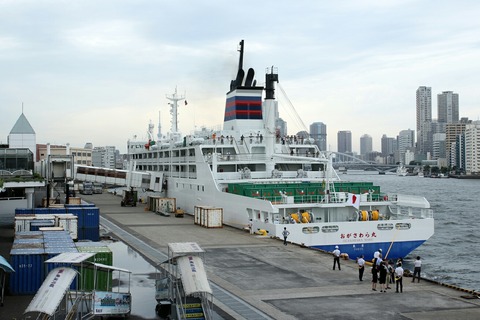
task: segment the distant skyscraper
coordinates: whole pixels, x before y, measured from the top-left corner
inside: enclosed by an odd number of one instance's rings
[[[437,95],[438,117],[438,122],[453,123],[457,123],[459,120],[459,95],[450,91],[445,91]]]
[[[365,134],[360,137],[360,154],[363,156],[373,151],[372,142],[372,138],[370,135],[366,134]]]
[[[425,126],[432,121],[431,87],[421,86],[416,90],[416,120],[417,142],[418,153],[425,155],[429,152],[432,150],[426,150],[426,143],[428,138],[428,134],[427,130]]]
[[[326,151],[327,149],[327,130],[326,125],[322,122],[315,122],[310,125],[310,137],[314,139],[316,144],[321,151]]]
[[[381,152],[384,157],[394,154],[397,148],[396,147],[396,138],[387,137],[384,133],[381,139]]]
[[[341,153],[352,153],[352,138],[351,131],[338,131],[337,136],[337,151]]]

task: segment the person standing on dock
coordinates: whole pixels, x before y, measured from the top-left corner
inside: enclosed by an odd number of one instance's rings
[[[402,264],[403,263],[399,262],[396,269],[395,270],[396,289],[396,293],[399,293],[399,287],[400,289],[400,293],[404,292],[403,291],[403,279],[404,269],[402,268]]]
[[[254,234],[253,227],[253,222],[251,218],[249,221],[249,222],[248,226],[250,234]]]
[[[362,281],[363,281],[363,276],[365,268],[365,262],[364,257],[362,254],[357,260],[357,262],[359,270],[359,280]]]
[[[378,258],[374,258],[374,260],[372,264],[372,270],[371,268],[372,278],[372,290],[375,291],[376,291],[376,287],[378,280],[378,273],[377,262]]]
[[[380,265],[379,266],[379,278],[378,278],[380,286],[380,292],[386,292],[386,281],[387,275],[388,269],[387,271],[386,261],[381,261]]]
[[[335,265],[338,264],[338,269],[341,270],[340,263],[340,251],[338,246],[335,246],[335,250],[332,252],[334,257],[333,268],[334,271],[335,269]]]
[[[418,283],[420,282],[420,278],[421,270],[422,260],[421,262],[420,256],[417,256],[415,261],[414,264],[414,271],[413,275],[412,284],[415,280],[416,275],[418,279]]]
[[[288,237],[290,233],[286,228],[285,226],[284,229],[282,233],[282,234],[284,238],[284,243],[283,243],[286,247],[287,245],[287,237]]]

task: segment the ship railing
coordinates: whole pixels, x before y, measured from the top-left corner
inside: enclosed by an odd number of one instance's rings
[[[344,192],[333,192],[328,195],[324,194],[320,195],[298,194],[290,194],[270,196],[263,196],[255,197],[270,201],[274,204],[279,204],[294,203],[298,204],[307,203],[332,203],[336,204],[348,202],[348,193]],[[369,195],[365,194],[366,195],[361,195],[361,205],[370,202],[379,202],[388,201],[383,194],[373,194]]]
[[[409,207],[395,206],[390,208],[392,214],[396,216],[397,219],[420,219],[433,218],[433,211],[432,209],[413,207]]]
[[[197,173],[195,172],[170,172],[169,176],[172,177],[178,178],[195,179],[197,178]]]

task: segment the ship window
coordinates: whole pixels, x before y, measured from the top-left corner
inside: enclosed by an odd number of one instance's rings
[[[202,192],[206,191],[205,190],[203,185],[202,188]]]
[[[198,185],[197,187],[197,191],[200,191],[200,187]]]
[[[318,233],[319,231],[319,227],[305,227],[301,229],[304,234],[309,234]]]
[[[411,224],[409,223],[396,223],[395,228],[398,230],[407,230],[411,228]]]
[[[380,230],[392,230],[394,227],[392,223],[381,223],[377,225],[377,229]]]
[[[325,233],[329,233],[338,232],[339,228],[338,226],[334,225],[330,226],[323,226],[322,228],[322,232]]]

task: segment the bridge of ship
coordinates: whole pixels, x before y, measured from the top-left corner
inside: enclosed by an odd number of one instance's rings
[[[239,195],[270,201],[274,204],[282,204],[287,203],[285,199],[290,199],[289,201],[297,204],[306,203],[316,203],[327,202],[327,196],[329,203],[340,202],[346,202],[348,198],[347,193],[350,193],[358,195],[367,194],[367,201],[384,201],[386,198],[386,194],[381,192],[380,187],[375,185],[371,182],[335,182],[330,184],[330,189],[327,193],[325,183],[229,183],[227,192]]]

